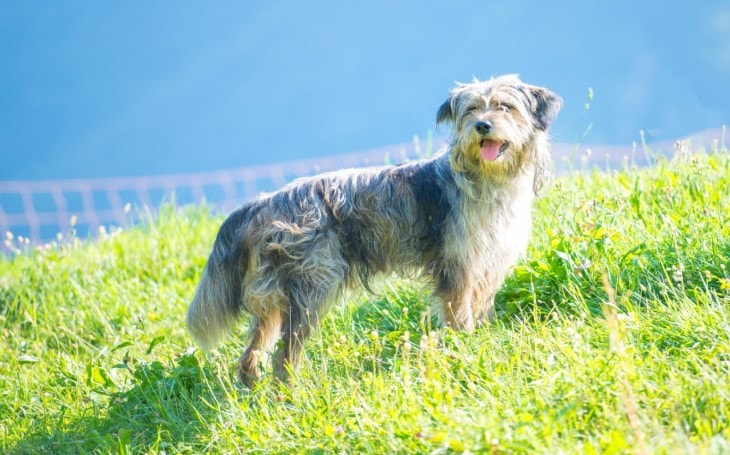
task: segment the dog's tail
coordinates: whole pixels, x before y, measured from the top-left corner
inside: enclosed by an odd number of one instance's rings
[[[237,234],[248,211],[247,206],[232,213],[223,223],[218,233],[211,253],[193,299],[188,309],[187,318],[187,326],[190,333],[203,349],[210,350],[227,335],[242,310],[242,282],[246,267],[247,256],[243,251],[243,245]]]

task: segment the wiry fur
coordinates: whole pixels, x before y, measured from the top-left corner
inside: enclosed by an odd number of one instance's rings
[[[187,316],[188,329],[204,348],[211,348],[227,333],[243,310],[252,315],[248,347],[239,359],[238,378],[251,387],[260,375],[260,365],[277,340],[282,340],[273,354],[273,370],[284,383],[297,366],[303,343],[346,286],[366,283],[377,273],[418,271],[433,283],[435,303],[444,323],[454,329],[469,330],[494,315],[494,296],[512,266],[526,249],[531,223],[532,200],[550,174],[550,152],[547,130],[560,108],[561,99],[546,89],[522,83],[515,75],[458,85],[438,111],[437,123],[448,122],[453,125],[450,147],[431,159],[401,165],[339,171],[298,180],[272,194],[264,195],[233,212],[222,225]],[[480,144],[484,138],[502,143],[503,153],[491,162],[480,156]],[[478,133],[476,122],[490,122],[491,131]]]

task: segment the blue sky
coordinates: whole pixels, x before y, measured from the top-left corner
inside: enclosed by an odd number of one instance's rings
[[[639,130],[645,130],[649,139],[665,140],[730,123],[730,4],[721,1],[685,2],[582,2],[462,1],[446,2],[303,2],[183,1],[65,2],[0,0],[0,179],[95,177],[201,171],[361,150],[406,142],[434,130],[435,111],[454,82],[518,72],[526,82],[548,86],[563,96],[566,104],[553,129],[555,141],[624,144],[639,140]],[[589,109],[584,109],[589,86],[595,94]]]

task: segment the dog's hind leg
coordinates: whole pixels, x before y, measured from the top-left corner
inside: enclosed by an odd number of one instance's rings
[[[319,315],[310,315],[308,311],[296,306],[292,306],[291,311],[283,317],[281,330],[282,336],[280,345],[278,347],[273,359],[273,372],[277,379],[284,384],[290,385],[291,380],[291,376],[298,368],[304,343],[311,333],[318,325],[319,319]]]
[[[283,314],[281,329],[281,342],[273,358],[273,368],[275,376],[284,384],[290,384],[291,376],[298,368],[304,343],[319,325],[330,305],[339,294],[344,282],[344,274],[334,273],[327,274],[313,274],[316,278],[316,282],[312,280],[312,276],[298,280],[298,284],[291,288],[296,288],[298,292],[293,293],[288,313]],[[328,272],[334,270],[329,268]]]
[[[290,384],[292,374],[297,370],[305,341],[318,326],[330,306],[341,292],[345,285],[350,266],[343,256],[339,237],[330,231],[315,230],[315,235],[296,245],[301,252],[296,254],[300,259],[295,263],[280,271],[280,282],[288,303],[280,308],[287,308],[282,314],[281,332],[282,338],[273,359],[273,368],[275,376],[284,384]],[[293,255],[294,248],[289,248],[289,253]]]
[[[251,325],[249,331],[249,339],[247,348],[239,359],[238,368],[238,377],[249,389],[253,389],[261,374],[260,366],[263,361],[266,354],[272,347],[275,340],[279,337],[282,324],[282,317],[281,312],[277,309],[273,309],[269,312],[261,316],[254,316],[251,321]]]

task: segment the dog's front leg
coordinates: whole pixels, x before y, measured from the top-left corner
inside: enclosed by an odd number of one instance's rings
[[[489,295],[491,296],[485,297],[482,295],[476,295],[472,301],[474,305],[473,310],[476,320],[476,325],[492,322],[495,316],[495,299],[494,294]]]
[[[436,279],[437,284],[435,294],[437,304],[441,319],[445,326],[452,328],[453,330],[468,331],[473,331],[475,327],[475,314],[473,309],[472,300],[474,296],[474,290],[471,281],[453,267],[449,268],[445,267],[437,274]]]

